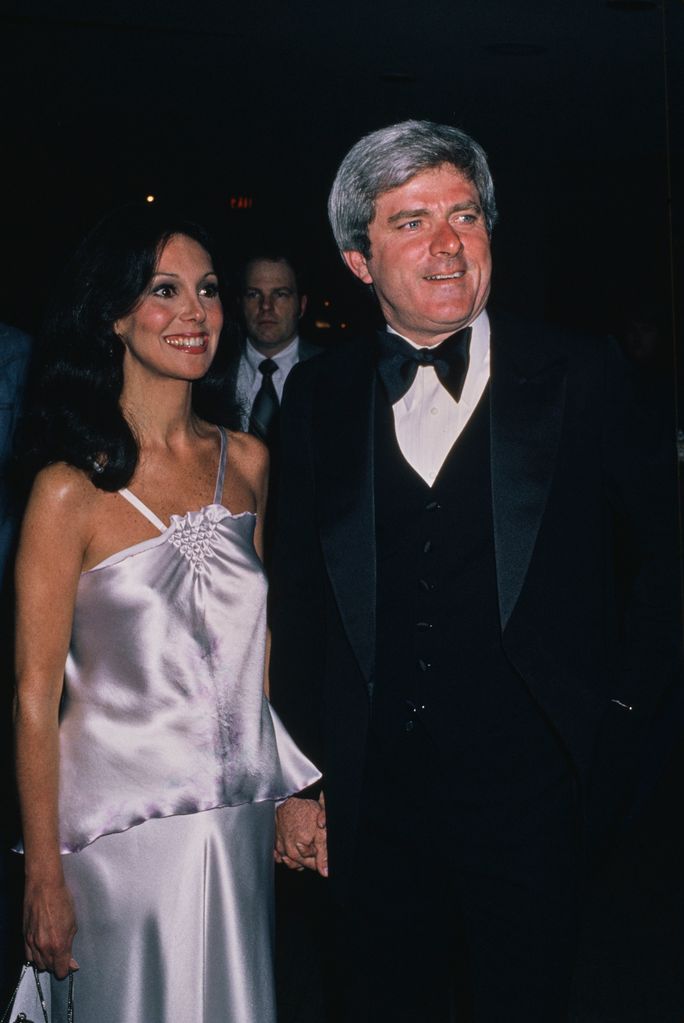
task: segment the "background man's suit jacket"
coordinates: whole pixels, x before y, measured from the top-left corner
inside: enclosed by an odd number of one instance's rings
[[[609,749],[636,765],[631,736],[643,730],[680,680],[679,586],[676,559],[676,497],[674,435],[670,420],[635,402],[627,369],[611,343],[542,326],[491,319],[491,476],[498,596],[504,651],[566,746],[582,792],[589,790],[598,748],[604,768],[620,768]],[[373,489],[373,411],[376,389],[373,337],[360,339],[296,368],[290,377],[283,406],[279,513],[272,578],[273,622],[271,697],[297,742],[324,772],[332,879],[343,886],[353,847],[374,672],[375,556]],[[431,730],[437,745],[450,743],[449,721],[434,719]]]

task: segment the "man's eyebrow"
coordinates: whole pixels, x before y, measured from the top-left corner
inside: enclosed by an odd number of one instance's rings
[[[389,217],[387,223],[393,223],[405,219],[410,219],[422,216],[429,215],[430,210],[424,209],[401,210]]]
[[[281,286],[277,286],[265,290],[256,286],[246,286],[244,290],[245,293],[250,292],[257,292],[260,294],[268,293],[272,294],[276,292],[286,292],[289,294],[295,294],[295,289],[289,286]]]
[[[431,211],[425,207],[418,209],[411,209],[401,210],[393,214],[389,217],[387,222],[391,224],[404,219],[411,219],[431,215]],[[447,216],[455,212],[461,212],[467,210],[471,210],[481,212],[481,206],[476,200],[464,200],[463,202],[457,203],[450,207]]]
[[[476,200],[467,200],[460,203],[455,204],[450,208],[449,213],[460,212],[467,210],[473,210],[481,213],[481,206]]]

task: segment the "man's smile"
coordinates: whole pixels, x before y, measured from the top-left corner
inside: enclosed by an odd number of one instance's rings
[[[424,279],[432,281],[453,280],[462,278],[465,274],[465,270],[460,270],[447,274],[448,273],[426,275]]]

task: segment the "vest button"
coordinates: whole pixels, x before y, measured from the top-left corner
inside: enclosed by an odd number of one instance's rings
[[[425,507],[425,511],[436,511],[441,509],[441,505],[436,501],[430,501]]]
[[[418,660],[418,665],[421,671],[426,672],[430,671],[432,668],[431,662],[421,659]]]
[[[404,731],[408,733],[414,730],[415,724],[413,720],[407,720],[404,725]]]

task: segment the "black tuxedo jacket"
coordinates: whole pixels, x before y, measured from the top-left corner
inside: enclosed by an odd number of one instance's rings
[[[668,417],[635,402],[628,371],[611,342],[542,327],[491,318],[491,480],[499,610],[504,650],[568,750],[579,784],[585,789],[595,764],[598,735],[651,719],[679,678],[679,593],[676,557],[676,495],[674,438]],[[273,571],[271,693],[275,705],[299,745],[322,768],[328,813],[331,875],[343,881],[353,845],[373,687],[375,630],[374,414],[377,383],[373,338],[367,336],[296,368],[288,379],[282,414],[281,480]],[[435,741],[449,743],[447,719]]]

